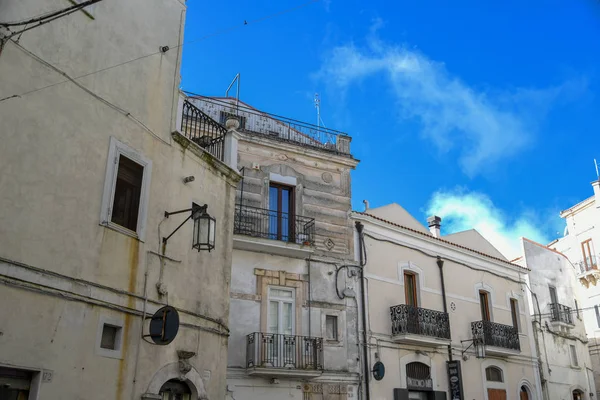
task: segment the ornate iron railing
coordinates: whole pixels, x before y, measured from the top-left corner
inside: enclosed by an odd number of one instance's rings
[[[227,132],[226,128],[189,102],[186,99],[183,104],[181,133],[193,142],[197,144],[223,162],[224,152],[225,135]]]
[[[315,219],[301,216],[297,216],[275,210],[271,210],[258,208],[236,204],[235,208],[234,229],[234,233],[249,236],[302,244],[312,244],[315,230]]]
[[[294,369],[313,370],[323,370],[323,339],[314,337],[256,332],[247,335],[247,368],[259,367],[268,368]]]
[[[550,303],[551,313],[551,321],[555,321],[562,322],[569,324],[573,324],[572,309],[564,305],[557,303]]]
[[[426,309],[404,304],[390,307],[392,327],[392,335],[413,334],[445,339],[451,339],[448,313]]]
[[[596,255],[592,255],[584,259],[575,263],[574,264],[578,266],[581,274],[583,274],[589,271],[594,271],[598,269],[597,266],[597,259]]]
[[[498,347],[520,351],[520,345],[518,331],[515,327],[483,320],[481,321],[472,322],[471,326],[472,330],[473,339],[482,339],[484,345]]]
[[[351,138],[344,133],[321,126],[314,125],[285,117],[260,111],[242,104],[236,103],[235,99],[222,99],[199,96],[193,96],[192,101],[205,112],[223,124],[228,117],[236,117],[240,123],[239,130],[246,133],[263,135],[272,139],[289,142],[330,152],[349,155]]]

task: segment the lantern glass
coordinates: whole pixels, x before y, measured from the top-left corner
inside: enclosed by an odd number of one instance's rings
[[[481,359],[485,358],[486,355],[485,350],[485,345],[481,339],[476,339],[474,344],[475,344],[476,351],[477,355],[476,357]]]
[[[206,206],[192,210],[192,218],[194,222],[193,244],[193,248],[197,249],[198,251],[205,250],[211,251],[215,246],[215,234],[216,220],[206,212]]]

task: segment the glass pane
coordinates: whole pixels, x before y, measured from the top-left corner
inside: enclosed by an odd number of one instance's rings
[[[270,293],[272,297],[277,297],[292,298],[293,296],[293,292],[289,290],[275,289],[271,289]]]
[[[292,304],[290,303],[282,303],[283,307],[282,317],[284,326],[284,330],[283,333],[289,335],[293,334],[293,315]]]
[[[143,167],[124,156],[120,155],[112,207],[111,216],[111,221],[115,223],[136,232],[141,189],[143,174]]]
[[[274,187],[270,187],[269,194],[269,210],[276,211],[278,211],[278,188]]]
[[[326,318],[326,338],[329,340],[337,340],[337,317],[335,316],[327,315]]]
[[[268,320],[269,324],[268,329],[268,333],[278,333],[279,329],[279,302],[275,301],[270,301],[269,304],[269,311]]]
[[[116,348],[117,327],[108,325],[103,325],[100,348],[106,349],[115,350]]]
[[[269,211],[270,209],[269,216],[269,235],[271,239],[278,239],[279,228],[278,209],[278,197],[279,193],[278,189],[274,187],[270,187],[269,194]]]

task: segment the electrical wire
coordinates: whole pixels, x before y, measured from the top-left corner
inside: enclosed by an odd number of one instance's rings
[[[103,0],[88,0],[82,3],[78,3],[72,6],[59,10],[52,12],[48,12],[40,15],[36,17],[31,18],[27,20],[15,22],[0,22],[0,26],[14,26],[27,25],[31,23],[43,21],[44,20],[64,13],[72,10],[76,10],[76,11],[80,9],[96,3]]]
[[[209,38],[233,31],[254,23],[258,23],[270,19],[298,10],[321,0],[311,0],[297,6],[253,20],[248,21],[244,21],[244,23],[234,25],[228,28],[221,30],[215,31],[206,35],[185,42],[185,43],[169,46],[169,50],[174,49],[205,40]],[[2,98],[0,102],[13,98],[21,97],[62,84],[74,80],[76,80],[109,70],[159,54],[163,54],[162,50],[158,51],[141,56],[110,66],[106,67],[65,80],[35,89],[30,90],[20,94],[16,94]]]

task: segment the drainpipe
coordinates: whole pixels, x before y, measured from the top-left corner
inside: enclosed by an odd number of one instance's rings
[[[437,256],[437,260],[436,262],[439,268],[441,284],[443,304],[443,309],[446,314],[448,313],[446,295],[445,286],[445,282],[444,278],[443,269],[444,262],[440,256]],[[448,346],[448,357],[449,361],[453,361],[452,352],[452,344],[451,342]]]
[[[370,370],[368,354],[367,341],[366,307],[365,300],[364,268],[366,264],[366,258],[362,255],[366,255],[364,245],[364,238],[363,233],[364,225],[360,222],[356,220],[355,226],[359,236],[359,262],[361,274],[361,298],[362,314],[363,336],[363,359],[365,387],[366,400],[370,400]]]

